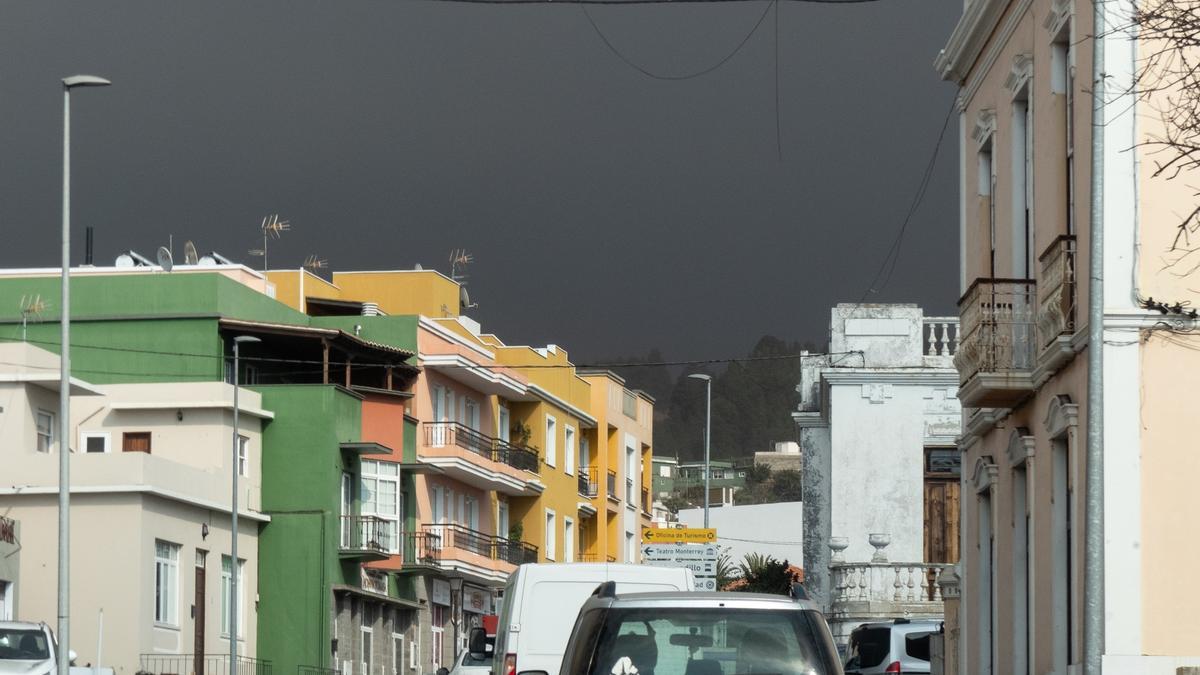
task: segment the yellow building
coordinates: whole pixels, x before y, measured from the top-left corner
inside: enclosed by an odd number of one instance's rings
[[[653,398],[627,388],[621,378],[607,371],[578,372],[563,348],[508,345],[462,313],[466,300],[461,284],[433,270],[334,272],[331,283],[304,270],[269,271],[278,300],[312,315],[361,315],[356,322],[368,339],[386,341],[386,336],[372,330],[373,316],[417,316],[418,363],[423,369],[412,409],[424,429],[418,432],[418,460],[443,469],[442,476],[422,476],[418,482],[417,509],[419,527],[446,530],[446,524],[471,528],[455,537],[441,537],[443,547],[458,542],[478,550],[478,541],[488,537],[536,545],[538,561],[639,561],[640,529],[650,525]],[[490,505],[490,514],[458,513],[455,506],[434,507],[445,499],[441,490],[478,497]],[[499,580],[513,560],[461,564],[473,578]],[[537,456],[535,468],[518,460],[532,450]],[[456,446],[465,446],[452,462],[446,454]]]

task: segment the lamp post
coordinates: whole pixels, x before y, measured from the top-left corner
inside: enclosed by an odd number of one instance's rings
[[[704,441],[704,527],[709,528],[710,479],[711,472],[710,465],[710,443],[711,421],[711,389],[712,377],[706,374],[696,373],[687,376],[692,379],[703,380],[706,385],[706,419]]]
[[[234,389],[233,396],[233,446],[231,456],[232,491],[231,498],[231,583],[229,603],[230,611],[230,674],[237,675],[237,658],[239,571],[237,554],[238,526],[239,454],[240,456],[239,395],[240,386],[239,367],[240,345],[244,343],[257,343],[262,341],[256,337],[242,335],[233,338],[233,369],[232,376]]]
[[[77,75],[62,79],[64,100],[63,132],[62,238],[61,245],[62,264],[61,281],[61,312],[59,444],[58,581],[57,634],[57,670],[60,675],[69,675],[70,658],[69,611],[69,486],[70,348],[69,334],[70,204],[70,91],[74,87],[107,86],[112,82],[99,77],[87,75]]]

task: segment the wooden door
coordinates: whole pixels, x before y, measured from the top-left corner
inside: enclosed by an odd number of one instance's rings
[[[956,563],[959,559],[959,515],[960,485],[958,480],[938,477],[926,477],[924,487],[924,561],[930,563]]]
[[[205,589],[206,570],[205,566],[206,556],[205,551],[197,551],[196,555],[195,570],[194,623],[194,675],[204,675],[205,635],[206,614]]]

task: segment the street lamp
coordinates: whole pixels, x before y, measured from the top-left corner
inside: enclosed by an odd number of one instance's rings
[[[703,380],[706,384],[706,420],[704,440],[704,527],[709,528],[710,479],[710,444],[711,422],[711,387],[712,379],[710,375],[697,373],[687,376],[692,379]]]
[[[238,600],[239,574],[237,551],[238,529],[238,493],[240,436],[239,415],[240,410],[239,403],[239,346],[244,343],[258,343],[262,341],[258,337],[244,335],[233,337],[233,369],[232,376],[234,389],[233,400],[233,445],[231,457],[232,488],[231,503],[231,583],[229,603],[230,611],[230,673],[237,675]]]
[[[70,199],[70,92],[73,87],[108,86],[111,82],[97,76],[77,75],[62,79],[64,96],[63,141],[62,235],[61,311],[59,449],[59,535],[58,576],[57,667],[59,675],[69,675],[70,657],[69,620],[69,489],[70,343],[69,339]]]

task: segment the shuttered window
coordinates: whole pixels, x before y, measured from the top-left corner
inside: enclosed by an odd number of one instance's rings
[[[138,452],[151,453],[151,432],[124,432],[122,442],[124,452]]]

